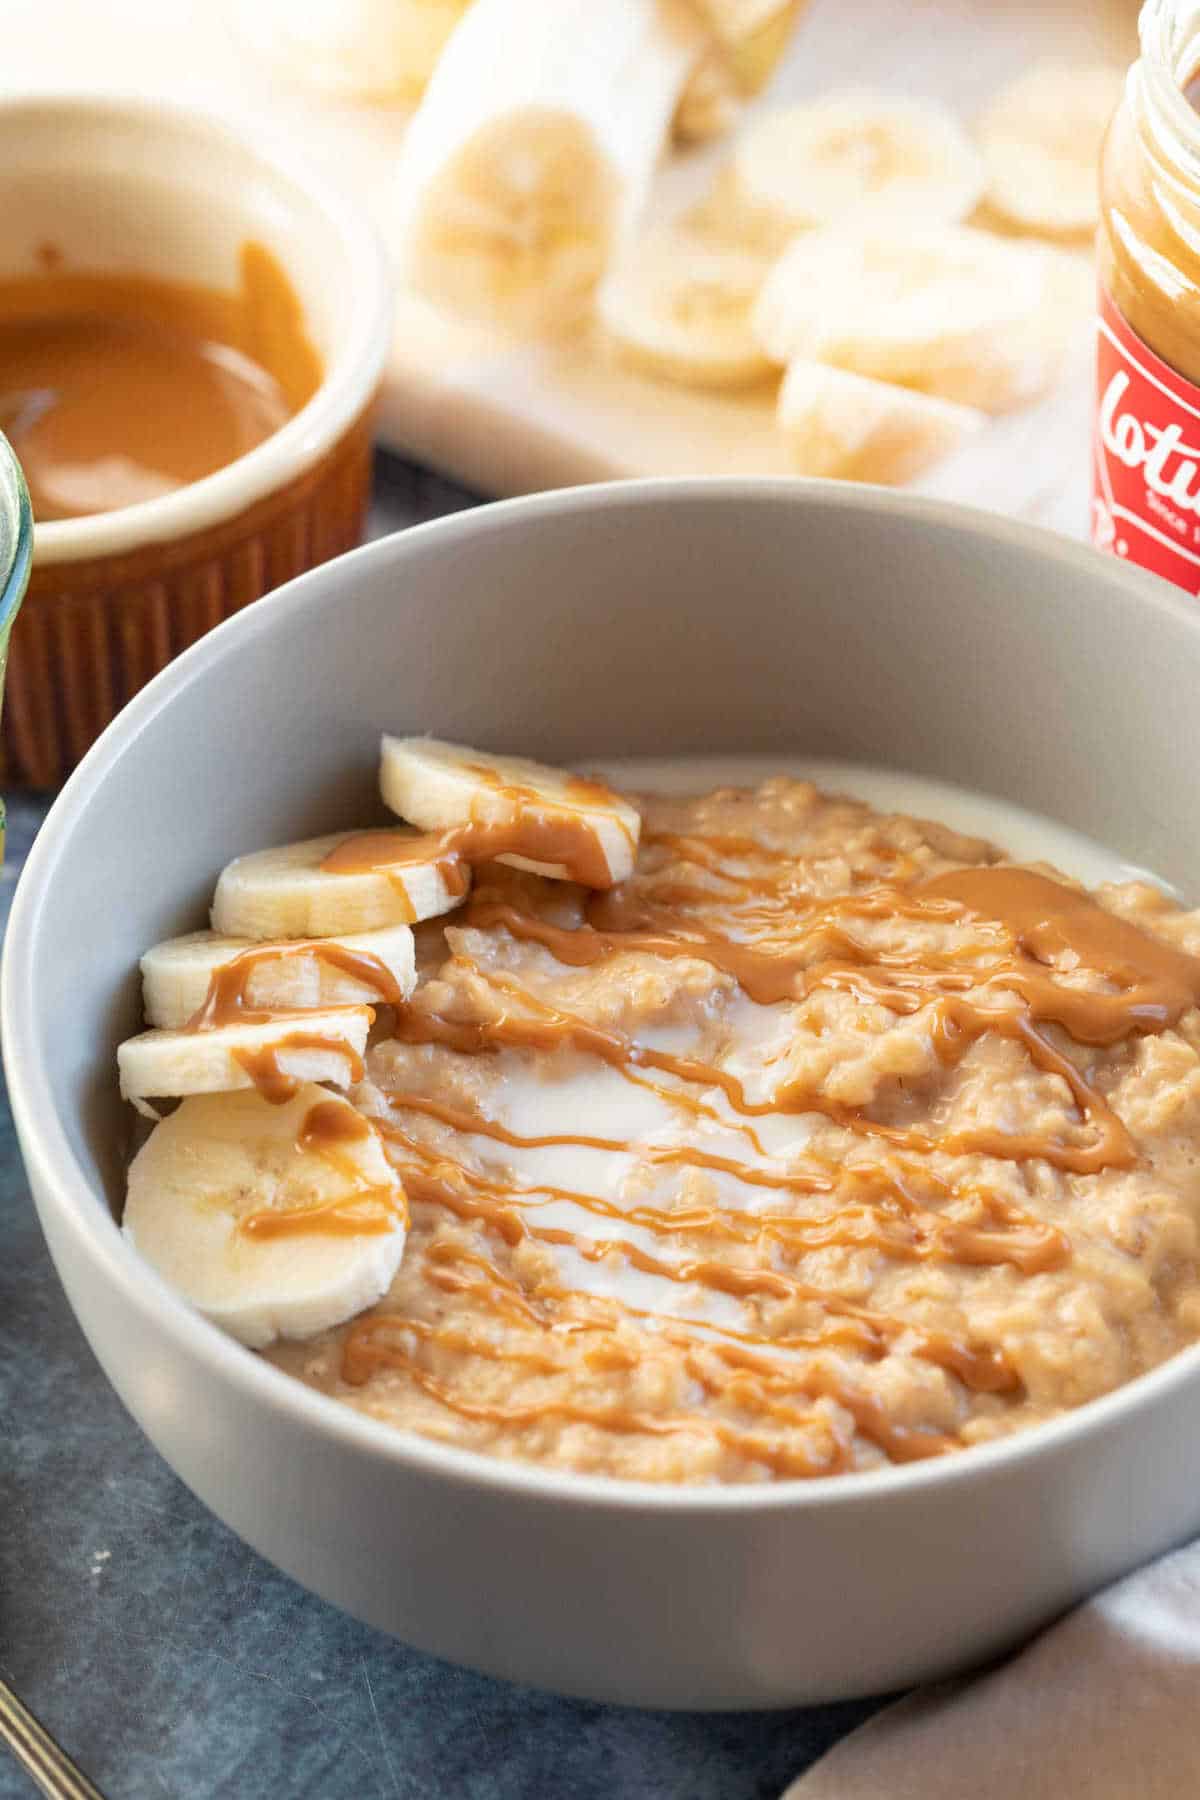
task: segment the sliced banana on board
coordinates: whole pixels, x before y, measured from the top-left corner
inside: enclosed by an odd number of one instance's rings
[[[601,286],[597,298],[597,316],[622,358],[651,375],[687,386],[709,389],[745,387],[770,376],[773,368],[751,331],[750,314],[769,265],[764,258],[733,246],[714,243],[684,229],[666,227],[635,240]]]
[[[429,299],[470,316],[525,332],[553,331],[578,324],[617,245],[640,212],[684,88],[711,41],[711,33],[685,0],[475,0],[450,39],[405,136],[396,177],[396,243],[403,277]]]
[[[279,1337],[306,1338],[350,1319],[384,1296],[402,1260],[405,1238],[405,1197],[376,1132],[349,1103],[316,1086],[303,1086],[286,1104],[272,1105],[254,1092],[188,1098],[154,1129],[130,1165],[123,1233],[158,1273],[206,1316],[249,1347],[262,1348]]]
[[[1029,400],[1047,384],[1062,353],[1048,329],[1055,253],[964,226],[910,226],[856,232],[834,228],[798,237],[770,271],[753,313],[753,328],[766,354],[783,365],[798,359],[824,362],[884,381],[898,382],[962,404],[997,412]]]
[[[954,116],[934,103],[855,90],[768,112],[746,129],[734,146],[728,174],[719,180],[709,205],[717,219],[726,211],[731,232],[781,248],[798,232],[831,223],[919,221],[923,223],[951,223],[964,217],[977,203],[985,185],[981,157]]]
[[[986,423],[985,413],[819,363],[797,362],[790,366],[779,394],[777,423],[793,454],[798,473],[892,484],[913,479],[931,464],[955,450]]]
[[[243,958],[245,971],[241,997],[246,1010],[258,1012],[388,1003],[389,995],[407,999],[416,984],[412,927],[399,925],[376,931],[344,934],[334,938],[257,943],[250,939],[202,931],[171,939],[152,947],[141,959],[144,1009],[149,1026],[178,1031],[192,1020],[209,998],[213,976]]]
[[[1021,231],[1052,236],[1077,236],[1094,230],[1099,218],[1098,162],[1104,135],[1122,93],[1124,72],[1108,64],[1083,67],[1045,63],[1028,70],[996,97],[979,120],[977,133],[987,172],[986,206],[1006,224]]]
[[[461,879],[449,872],[435,845],[421,840],[421,833],[388,831],[340,832],[240,857],[226,866],[218,881],[211,914],[212,929],[223,935],[258,941],[295,938],[325,938],[413,923],[445,913],[463,897]],[[351,866],[333,872],[322,866],[334,852],[352,841],[357,855],[348,858]]]
[[[151,1029],[121,1043],[117,1050],[121,1095],[154,1117],[145,1102],[255,1087],[278,1097],[297,1083],[326,1082],[350,1088],[362,1075],[362,1059],[372,1019],[371,1009],[365,1005],[279,1015],[267,1021],[239,1020],[204,1030],[182,1031]]]
[[[429,832],[473,828],[476,844],[464,837],[464,854],[491,858],[555,878],[574,880],[593,887],[607,887],[627,878],[634,868],[641,822],[638,812],[608,787],[523,758],[499,756],[430,738],[398,738],[385,735],[382,741],[380,783],[384,803],[401,817]]]

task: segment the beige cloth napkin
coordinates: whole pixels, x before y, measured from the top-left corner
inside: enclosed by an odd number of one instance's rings
[[[1199,1540],[1117,1583],[1052,1626],[1013,1658],[975,1678],[926,1688],[885,1709],[840,1743],[790,1786],[782,1800],[1200,1800],[1200,1545]]]

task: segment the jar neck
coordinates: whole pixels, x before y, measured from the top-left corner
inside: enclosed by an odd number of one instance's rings
[[[1188,98],[1186,89],[1200,74],[1200,0],[1145,0],[1139,19],[1140,59],[1129,72],[1128,99],[1144,139],[1159,161],[1195,192],[1200,188],[1200,113]]]

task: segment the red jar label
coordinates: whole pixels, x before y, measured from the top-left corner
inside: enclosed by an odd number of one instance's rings
[[[1159,359],[1129,327],[1101,286],[1097,338],[1097,404],[1093,444],[1092,542],[1200,595],[1200,390]]]

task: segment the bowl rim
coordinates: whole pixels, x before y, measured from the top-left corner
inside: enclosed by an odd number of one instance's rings
[[[181,538],[226,522],[309,469],[370,402],[378,385],[394,328],[394,282],[383,239],[352,193],[339,187],[273,133],[241,114],[212,105],[117,90],[73,90],[47,87],[0,95],[0,122],[24,114],[67,115],[75,121],[138,122],[148,138],[176,142],[182,136],[238,149],[303,202],[330,242],[329,266],[339,272],[351,297],[346,326],[324,364],[321,383],[306,404],[260,444],[217,470],[165,496],[106,512],[34,524],[34,545],[38,569],[85,559],[122,555],[146,544]]]
[[[5,642],[27,588],[32,562],[34,526],[28,490],[21,465],[6,435],[0,430],[0,516],[0,542],[1,549],[10,528],[12,532],[11,555],[6,563],[0,563],[0,684],[3,676]]]
[[[1000,550],[1032,550],[1051,571],[1055,565],[1117,580],[1141,606],[1200,628],[1200,608],[1181,589],[1055,532],[981,509],[879,487],[793,477],[666,477],[566,488],[467,509],[376,540],[299,577],[218,626],[153,679],[108,727],[64,785],[35,840],[15,892],[0,972],[0,1037],[12,1111],[39,1212],[49,1209],[112,1292],[172,1339],[175,1349],[239,1392],[242,1401],[287,1414],[291,1422],[378,1464],[508,1496],[581,1510],[668,1515],[722,1515],[862,1506],[984,1481],[1100,1437],[1200,1377],[1200,1342],[1181,1350],[1160,1366],[1053,1420],[949,1457],[815,1478],[706,1486],[653,1483],[549,1469],[443,1444],[362,1414],[305,1384],[249,1351],[195,1311],[135,1253],[76,1157],[60,1122],[52,1080],[27,1049],[35,1039],[37,997],[32,954],[41,890],[68,851],[71,829],[139,733],[185,688],[200,680],[248,635],[269,630],[285,608],[295,615],[298,585],[326,580],[332,568],[351,581],[360,566],[404,558],[409,549],[442,539],[448,548],[465,538],[570,515],[698,501],[788,505],[799,499],[836,510],[906,518],[937,531],[961,530]]]

